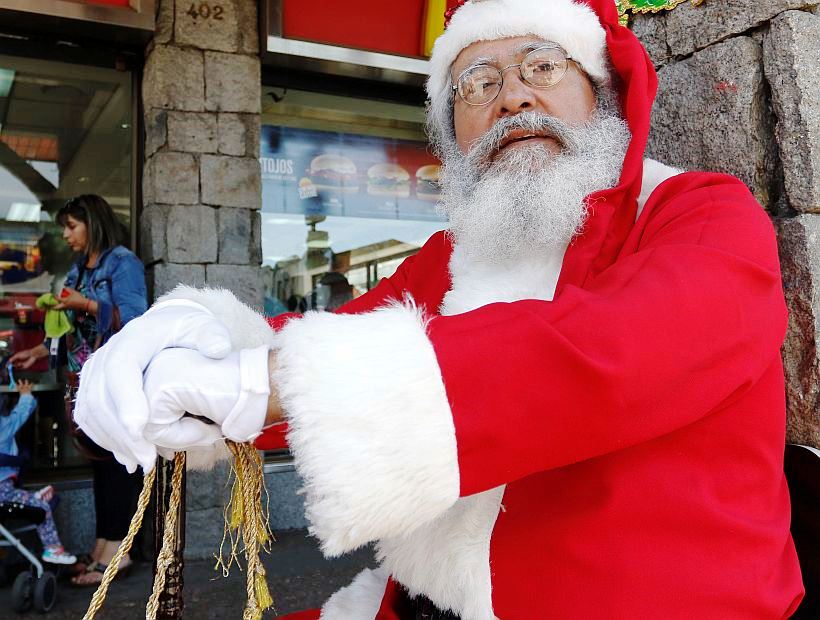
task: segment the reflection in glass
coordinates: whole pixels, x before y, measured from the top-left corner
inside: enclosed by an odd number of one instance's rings
[[[435,208],[439,198],[438,163],[428,151],[423,130],[423,109],[419,107],[297,91],[281,92],[263,88],[263,121],[260,149],[263,194],[262,223],[262,245],[265,270],[265,313],[270,316],[313,309],[329,311],[373,288],[380,279],[392,275],[404,259],[418,251],[423,243],[446,224]]]
[[[0,361],[5,372],[5,360],[13,353],[42,343],[44,312],[35,308],[34,302],[41,294],[58,292],[74,258],[63,240],[61,228],[52,220],[55,212],[71,197],[85,193],[103,194],[124,224],[130,226],[131,208],[132,123],[132,74],[113,70],[0,55]],[[17,441],[31,453],[29,466],[35,469],[83,464],[64,428],[62,386],[46,358],[20,376],[34,380],[39,407],[34,421],[22,428]],[[8,392],[8,381],[0,381],[0,390]]]

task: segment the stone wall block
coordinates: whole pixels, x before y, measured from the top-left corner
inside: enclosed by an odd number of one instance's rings
[[[256,0],[235,0],[239,30],[239,52],[254,55],[258,54],[260,41],[259,36],[259,24]]]
[[[160,263],[148,268],[147,273],[149,285],[149,299],[155,299],[173,289],[180,284],[184,284],[195,287],[202,287],[206,283],[205,265],[188,264]]]
[[[205,105],[207,110],[227,112],[239,112],[259,114],[261,110],[261,81],[260,62],[258,57],[227,54],[218,52],[205,52]]]
[[[157,152],[146,162],[144,187],[145,193],[145,202],[150,203],[179,204],[197,204],[199,200],[199,167],[196,159],[193,154],[169,152]]]
[[[148,158],[167,144],[167,111],[163,109],[151,109],[145,112],[145,157]]]
[[[291,467],[291,470],[279,471],[265,475],[265,482],[268,492],[272,498],[278,499],[270,504],[270,522],[272,529],[277,530],[304,528],[308,526],[304,510],[303,495],[299,492],[303,484],[302,480]]]
[[[689,2],[685,2],[666,14],[667,43],[673,55],[686,55],[732,36],[738,35],[761,25],[786,10],[808,8],[819,5],[816,0],[770,0],[764,3],[757,0],[707,0],[699,6],[694,6]]]
[[[165,205],[148,205],[142,212],[140,219],[140,257],[144,262],[149,263],[167,259],[166,229],[169,207]]]
[[[216,115],[209,113],[177,112],[168,112],[167,128],[168,140],[168,146],[170,150],[197,153],[214,153],[218,151],[217,128],[217,120]]]
[[[224,520],[223,510],[220,506],[199,510],[189,510],[186,514],[186,542],[184,552],[184,558],[188,560],[212,560],[215,552],[217,554],[223,536]]]
[[[203,52],[196,50],[179,48],[167,45],[156,45],[147,56],[143,79],[143,104],[145,108],[160,108],[191,111],[203,111],[205,107],[205,85]]]
[[[213,264],[206,267],[206,279],[208,287],[224,288],[232,291],[238,299],[260,311],[263,305],[263,285],[261,268],[257,266],[246,266]]]
[[[262,234],[261,229],[262,215],[260,211],[254,211],[252,214],[252,226],[251,251],[249,263],[257,265],[262,263]]]
[[[243,120],[243,115],[232,113],[220,113],[218,116],[218,147],[219,153],[226,155],[240,156],[251,155],[247,151],[247,129],[246,124]]]
[[[769,33],[764,42],[764,64],[766,76],[771,86],[773,107],[777,117],[776,134],[783,170],[786,193],[791,207],[804,212],[820,212],[820,17],[807,12],[790,11],[780,15],[772,21]]]
[[[255,157],[259,157],[260,126],[259,116],[250,114],[220,113],[218,122],[219,144],[219,153],[227,155]]]
[[[167,240],[168,260],[173,263],[202,263],[217,262],[217,217],[215,209],[205,206],[174,206],[169,210],[167,226]]]
[[[152,163],[153,157],[149,157],[144,162],[142,178],[142,195],[143,203],[147,205],[155,202],[155,185],[153,175],[153,165]]]
[[[239,30],[240,26],[237,11],[237,4],[241,4],[244,0],[222,0],[218,2],[180,1],[176,4],[174,27],[175,44],[186,45],[205,50],[217,50],[227,52],[239,52]]]
[[[256,0],[221,0],[215,3],[206,3],[178,0],[173,21],[175,42],[180,45],[188,45],[201,49],[250,54],[258,53],[259,43]]]
[[[174,0],[158,0],[156,10],[156,22],[153,40],[153,44],[162,44],[169,43],[173,37],[174,21]]]
[[[231,488],[225,486],[229,476],[229,469],[228,462],[223,460],[216,463],[212,470],[192,470],[189,465],[187,472],[186,497],[186,509],[190,511],[205,510],[213,508],[221,508],[227,500]]]
[[[669,60],[670,54],[666,41],[666,30],[665,11],[657,14],[641,14],[633,16],[630,20],[630,28],[633,32],[640,40],[655,65],[656,66],[664,64]]]
[[[820,215],[803,214],[793,219],[777,221],[780,258],[786,300],[789,307],[789,325],[783,350],[788,416],[787,441],[820,447],[820,361],[817,356],[820,349]]]
[[[256,209],[261,208],[261,175],[257,157],[246,158],[212,155],[203,155],[201,159],[201,170],[202,202],[211,205],[225,207],[240,207]]]
[[[256,211],[248,209],[234,208],[222,208],[218,212],[219,264],[245,265],[251,263],[253,236],[252,224]]]
[[[733,173],[746,183],[764,205],[768,205],[771,180],[771,146],[766,127],[766,106],[760,46],[748,37],[738,37],[710,47],[689,58],[662,68],[658,71],[659,89],[652,115],[652,128],[648,145],[648,155],[677,167]]]

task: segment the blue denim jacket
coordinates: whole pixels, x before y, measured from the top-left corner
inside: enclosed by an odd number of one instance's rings
[[[30,394],[22,394],[17,403],[8,416],[0,416],[0,453],[14,456],[18,456],[18,447],[15,438],[16,434],[29,418],[35,409],[37,405],[36,399]],[[0,467],[0,482],[8,479],[18,474],[19,468],[6,466]]]
[[[100,254],[96,268],[90,270],[90,280],[86,297],[98,303],[96,316],[98,332],[102,335],[102,343],[106,342],[113,334],[113,327],[112,323],[115,307],[119,309],[121,325],[142,314],[147,310],[147,292],[143,264],[131,251],[122,246],[117,246]],[[80,274],[80,270],[86,259],[83,255],[72,267],[66,276],[65,287],[76,288]]]

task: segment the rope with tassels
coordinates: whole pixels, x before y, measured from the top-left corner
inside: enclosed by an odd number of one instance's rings
[[[232,478],[231,497],[224,513],[225,525],[222,542],[215,568],[221,568],[224,576],[228,576],[230,568],[234,563],[240,566],[239,553],[245,555],[247,601],[243,614],[243,620],[261,620],[264,611],[274,605],[266,580],[266,573],[260,557],[260,551],[269,552],[273,537],[269,525],[268,498],[264,483],[263,463],[259,453],[252,444],[225,441],[233,457],[230,478]],[[152,593],[146,607],[146,620],[156,620],[160,594],[164,588],[167,574],[173,562],[173,551],[176,546],[179,521],[182,517],[181,508],[183,471],[186,465],[185,452],[178,452],[175,456],[168,510],[165,517],[162,545],[157,558]],[[93,597],[83,620],[93,620],[103,605],[110,583],[115,577],[122,559],[128,553],[141,526],[149,503],[156,472],[156,467],[144,479],[136,510],[127,534],[105,571],[103,579]],[[226,541],[229,545],[227,559],[223,552]],[[263,491],[267,500],[262,506]]]

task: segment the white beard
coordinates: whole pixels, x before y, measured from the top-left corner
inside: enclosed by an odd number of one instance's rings
[[[551,117],[532,112],[526,112],[501,120],[474,144],[466,156],[452,148],[445,156],[442,177],[443,202],[440,209],[449,217],[451,233],[457,245],[469,259],[481,263],[496,263],[565,245],[581,230],[587,214],[586,197],[593,192],[615,186],[619,178],[630,136],[626,123],[613,115],[598,112],[589,123],[579,127],[569,126]],[[564,146],[557,156],[539,145],[505,151],[496,161],[489,161],[500,140],[512,130],[518,128],[550,131]]]

